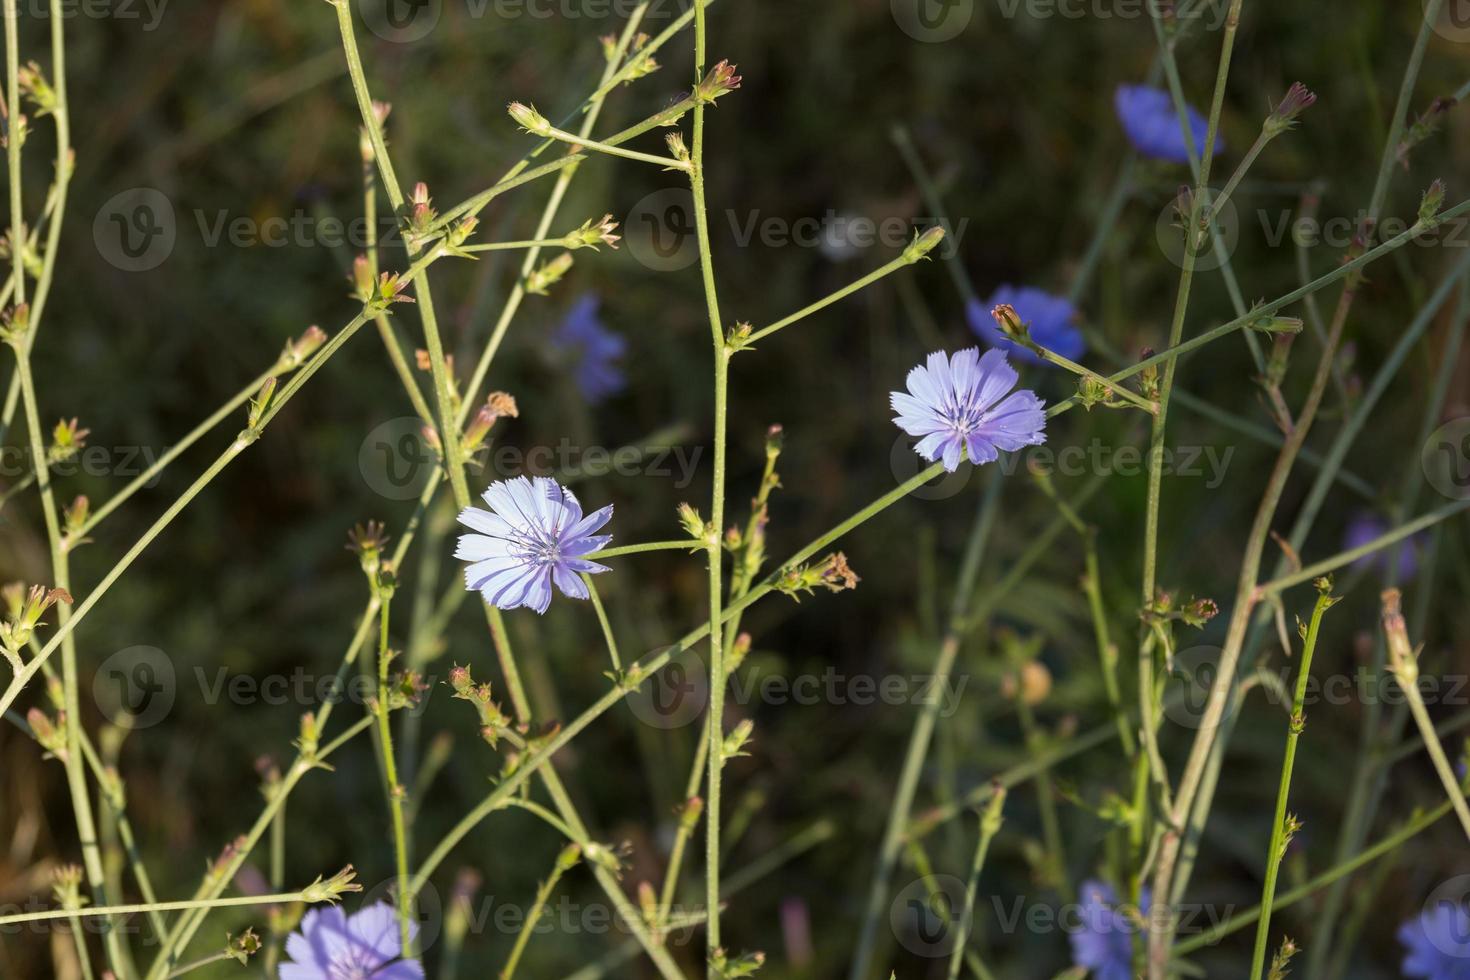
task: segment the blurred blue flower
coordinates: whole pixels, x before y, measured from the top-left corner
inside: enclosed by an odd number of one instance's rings
[[[1125,85],[1118,86],[1114,100],[1116,114],[1134,148],[1143,156],[1174,163],[1188,163],[1189,156],[1171,95],[1165,90],[1144,85]],[[1202,152],[1208,132],[1208,122],[1193,107],[1185,106],[1195,149]],[[1217,154],[1224,149],[1224,142],[1217,133],[1215,148]]]
[[[1411,580],[1417,572],[1419,543],[1412,536],[1399,542],[1359,558],[1352,563],[1353,568],[1375,569],[1386,574],[1391,567],[1395,550],[1397,550],[1397,580],[1402,583]],[[1387,533],[1390,529],[1385,521],[1372,512],[1358,512],[1350,521],[1344,533],[1343,550],[1349,550],[1363,546]]]
[[[1036,354],[1007,338],[1002,332],[989,311],[1002,303],[1013,307],[1022,321],[1028,325],[1031,338],[1039,345],[1072,360],[1078,360],[1086,353],[1086,341],[1075,323],[1079,312],[1070,300],[1031,286],[1016,287],[1007,284],[997,288],[986,302],[971,301],[966,304],[966,317],[971,328],[989,347],[1002,349],[1019,361],[1027,363],[1045,363]]]
[[[611,535],[593,534],[607,523],[614,509],[611,505],[585,516],[574,494],[550,478],[518,478],[493,483],[482,495],[491,512],[469,506],[459,516],[459,522],[477,533],[461,535],[454,556],[472,563],[466,567],[466,588],[481,593],[488,604],[507,610],[523,606],[544,614],[552,597],[552,583],[569,598],[587,599],[590,593],[578,573],[598,573],[609,569],[584,557],[601,549],[611,540]]]
[[[577,386],[588,401],[595,403],[623,390],[627,380],[619,364],[626,351],[627,343],[622,336],[608,329],[599,315],[600,298],[588,292],[577,300],[549,339],[553,349],[571,358],[574,363],[573,371]]]
[[[914,448],[921,457],[931,461],[942,458],[945,469],[955,472],[964,450],[975,465],[997,460],[999,450],[1012,451],[1045,442],[1043,402],[1030,390],[1012,391],[1018,376],[1001,351],[991,350],[980,356],[978,348],[969,348],[949,357],[944,351],[930,353],[926,365],[915,366],[906,377],[907,393],[891,391],[891,405],[896,414],[895,423],[907,434],[921,438]]]
[[[1397,936],[1406,949],[1401,968],[1404,976],[1429,980],[1470,980],[1470,915],[1459,902],[1440,901],[1400,926]]]
[[[416,959],[399,959],[403,952],[396,912],[390,904],[380,902],[364,908],[349,918],[338,905],[314,908],[307,912],[298,931],[288,937],[285,949],[291,961],[280,964],[278,980],[422,980],[425,971]],[[410,934],[416,934],[418,928],[410,923]]]
[[[1073,965],[1090,969],[1093,980],[1133,980],[1132,958],[1133,950],[1132,936],[1140,930],[1140,925],[1118,908],[1117,894],[1110,884],[1097,880],[1089,880],[1082,883],[1080,891],[1080,925],[1070,936]],[[1150,904],[1149,890],[1145,888],[1142,893],[1139,913],[1147,917]]]

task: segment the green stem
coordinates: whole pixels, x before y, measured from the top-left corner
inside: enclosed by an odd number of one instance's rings
[[[559,856],[546,880],[540,884],[531,907],[517,936],[506,963],[500,974],[500,980],[512,980],[514,973],[534,931],[539,922],[549,900],[564,873],[563,862]]]
[[[401,946],[407,956],[411,955],[413,944],[413,898],[409,892],[409,861],[404,806],[405,791],[398,778],[397,763],[392,741],[389,698],[389,669],[392,653],[389,647],[390,603],[387,596],[379,595],[379,632],[377,677],[378,685],[375,711],[386,792],[391,815],[395,860],[398,880],[397,905]],[[374,589],[381,592],[381,587],[374,582]]]
[[[844,287],[784,318],[751,334],[744,344],[751,345],[857,292],[899,270],[915,263],[917,259],[912,257],[906,252],[878,269]]]
[[[1449,814],[1452,808],[1448,801],[1411,820],[1401,828],[1360,853],[1278,896],[1272,908],[1278,910],[1286,908],[1389,853]],[[1176,944],[1173,952],[1178,956],[1183,956],[1216,943],[1222,938],[1254,923],[1260,918],[1261,908],[1257,907],[1234,916],[1222,924]]]
[[[1280,777],[1272,828],[1272,835],[1267,854],[1266,871],[1252,963],[1252,980],[1259,980],[1265,967],[1270,920],[1280,865],[1288,844],[1287,829],[1287,807],[1297,744],[1305,726],[1304,705],[1307,683],[1324,613],[1336,600],[1330,595],[1330,583],[1321,588],[1310,619],[1297,678]]]
[[[973,921],[973,916],[979,880],[991,842],[1001,827],[1001,815],[1006,793],[1005,789],[997,789],[980,820],[980,834],[972,861],[966,894],[948,970],[948,980],[955,980],[959,974]]]

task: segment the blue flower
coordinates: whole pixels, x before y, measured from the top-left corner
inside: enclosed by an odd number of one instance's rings
[[[1404,976],[1432,980],[1470,980],[1470,915],[1460,903],[1440,900],[1400,926],[1396,936],[1406,949],[1401,968]]]
[[[380,902],[362,909],[348,918],[339,906],[314,908],[306,913],[299,930],[288,937],[285,949],[291,961],[279,965],[278,980],[422,980],[425,971],[416,959],[399,959],[403,952],[396,912],[390,904]],[[410,935],[417,934],[417,927],[410,922]]]
[[[1018,376],[1000,350],[990,350],[981,357],[977,348],[968,348],[949,357],[944,351],[930,353],[926,365],[915,366],[906,377],[907,392],[891,392],[891,405],[896,414],[895,423],[908,435],[920,437],[914,451],[930,462],[942,458],[945,469],[954,473],[964,451],[975,465],[996,461],[999,449],[1010,452],[1045,442],[1043,402],[1031,390],[1013,390]]]
[[[1117,116],[1134,148],[1143,156],[1174,163],[1188,163],[1189,157],[1171,95],[1165,90],[1143,85],[1120,85],[1115,92],[1115,109]],[[1195,149],[1202,152],[1208,132],[1208,121],[1191,107],[1185,106]],[[1215,152],[1220,153],[1225,145],[1217,133]]]
[[[582,394],[589,402],[596,403],[625,389],[626,379],[619,364],[626,351],[626,339],[606,327],[599,315],[600,300],[595,294],[585,294],[576,301],[550,339],[553,348],[573,359],[575,381]]]
[[[1091,969],[1092,980],[1133,980],[1132,958],[1133,950],[1132,935],[1140,930],[1140,925],[1118,908],[1118,898],[1113,888],[1103,881],[1089,880],[1082,883],[1080,894],[1080,923],[1069,937],[1074,965]],[[1148,890],[1144,888],[1139,913],[1147,916],[1150,903]]]
[[[1387,573],[1391,566],[1394,552],[1397,548],[1397,578],[1399,582],[1406,582],[1412,579],[1417,571],[1419,546],[1413,536],[1361,557],[1351,563],[1354,568],[1375,569],[1381,573]],[[1343,548],[1349,550],[1365,545],[1387,533],[1390,529],[1382,519],[1370,512],[1359,512],[1350,521],[1344,533]]]
[[[614,509],[611,505],[585,516],[574,494],[547,477],[519,478],[493,483],[482,496],[492,513],[469,506],[459,516],[459,522],[477,533],[461,535],[454,556],[472,563],[466,569],[466,589],[481,592],[486,602],[505,611],[523,606],[544,614],[552,597],[552,583],[569,598],[587,599],[590,593],[578,573],[599,573],[609,569],[583,557],[604,548],[612,536],[593,534],[607,523]]]
[[[1087,352],[1085,339],[1075,323],[1079,313],[1073,303],[1067,299],[1034,287],[1002,285],[983,303],[972,301],[966,304],[966,316],[971,329],[992,348],[998,347],[1025,363],[1045,363],[1036,354],[1007,338],[1001,331],[990,312],[996,306],[1005,304],[1014,308],[1021,321],[1028,325],[1030,336],[1037,344],[1071,360],[1078,360]]]

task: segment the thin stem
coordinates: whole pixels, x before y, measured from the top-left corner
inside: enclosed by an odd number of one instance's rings
[[[393,653],[389,647],[389,629],[390,603],[387,595],[379,595],[378,687],[375,711],[386,793],[391,814],[395,861],[398,879],[397,906],[401,947],[410,956],[412,948],[413,900],[408,891],[409,875],[409,861],[404,806],[405,790],[399,781],[390,720],[389,687],[389,668]],[[382,592],[383,588],[374,582],[374,589]]]
[[[646,163],[650,163],[668,170],[674,170],[687,173],[692,169],[690,164],[670,157],[645,153],[588,138],[553,127],[549,127],[537,134],[562,142],[569,143],[576,147],[590,149],[606,154]]]
[[[252,397],[269,378],[282,373],[276,366],[259,375],[241,389],[218,409],[175,443],[144,471],[132,479],[120,490],[93,511],[77,530],[68,534],[66,540],[69,547],[73,546],[137,491],[151,485],[168,465],[199,440],[232,415]]]
[[[673,550],[702,550],[704,546],[700,542],[689,539],[680,540],[660,541],[618,546],[602,550],[586,556],[589,560],[600,560],[654,551]]]
[[[972,861],[964,905],[961,914],[948,970],[948,980],[955,980],[959,974],[972,925],[979,880],[991,842],[1000,829],[1002,821],[1001,815],[1006,795],[1004,788],[998,788],[981,818],[979,838]]]
[[[621,662],[615,635],[600,597],[593,576],[584,572],[581,577],[587,589],[594,608],[609,656],[614,674],[620,674],[622,669]]]
[[[1383,593],[1383,622],[1390,658],[1390,670],[1397,680],[1438,775],[1466,835],[1470,840],[1470,811],[1460,779],[1456,775],[1436,733],[1419,688],[1418,652],[1412,647],[1408,638],[1404,619],[1400,611],[1400,594],[1395,588]]]
[[[1309,581],[1382,550],[1470,508],[1470,500],[1459,500],[1439,508],[1383,534],[1360,546],[1347,550],[1303,568],[1297,572],[1266,582],[1257,587],[1256,595],[1259,600],[1272,597],[1287,589]]]
[[[1273,904],[1273,909],[1278,910],[1286,908],[1391,852],[1450,813],[1452,808],[1448,801],[1416,817],[1377,843],[1298,886],[1279,895]],[[1176,956],[1184,956],[1199,949],[1212,945],[1224,937],[1249,926],[1259,919],[1262,909],[1258,906],[1234,916],[1225,922],[1196,936],[1180,942],[1173,948]]]
[[[144,904],[133,904],[83,907],[79,909],[56,909],[0,916],[0,927],[34,921],[52,920],[62,918],[131,915],[151,912],[163,912],[266,905],[280,905],[309,901],[304,891],[277,894],[229,897],[206,900],[186,900]]]
[[[722,638],[723,550],[717,537],[707,546],[710,671],[710,695],[708,723],[706,834],[706,944],[713,978],[713,954],[722,947],[720,909],[720,836],[722,812],[723,712],[726,695],[726,676]],[[698,250],[713,350],[714,450],[710,524],[719,531],[724,525],[727,436],[727,400],[730,351],[725,343],[713,265],[705,192],[705,143],[706,104],[698,99],[693,108],[692,143],[690,150],[690,181]],[[695,3],[694,77],[696,82],[705,75],[707,31],[704,7]]]
[[[745,343],[751,345],[857,292],[899,270],[913,264],[917,259],[906,252],[878,269],[844,287],[784,318],[751,334]]]
[[[1252,980],[1259,980],[1265,967],[1270,920],[1280,865],[1289,842],[1287,808],[1297,743],[1305,727],[1304,705],[1307,683],[1324,613],[1335,601],[1328,582],[1321,588],[1309,622],[1296,683],[1272,826],[1272,836],[1267,852],[1266,871],[1252,963]]]
[[[562,856],[559,855],[548,877],[539,886],[532,905],[517,936],[506,963],[500,974],[500,980],[512,980],[514,973],[534,931],[539,922],[549,900],[566,869]]]

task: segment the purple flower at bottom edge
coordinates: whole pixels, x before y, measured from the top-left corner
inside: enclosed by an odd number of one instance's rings
[[[349,918],[339,906],[314,908],[307,912],[298,931],[288,937],[285,950],[291,961],[279,965],[278,980],[422,980],[425,971],[416,959],[399,959],[403,952],[396,910],[387,903],[380,902],[362,909]],[[410,935],[417,935],[417,927],[410,922]]]
[[[1115,112],[1128,138],[1136,150],[1144,156],[1172,163],[1188,163],[1189,156],[1184,137],[1171,95],[1166,90],[1145,85],[1124,85],[1116,88],[1114,100]],[[1194,148],[1202,153],[1208,133],[1208,121],[1192,107],[1185,106]],[[1216,154],[1224,150],[1224,143],[1217,133],[1215,148]]]
[[[612,536],[594,534],[613,516],[611,504],[585,517],[575,494],[548,477],[521,478],[492,483],[482,496],[492,511],[468,507],[459,516],[459,522],[474,532],[460,536],[454,556],[472,563],[466,568],[466,588],[481,593],[487,603],[504,610],[525,606],[543,614],[551,601],[553,583],[566,597],[588,599],[590,594],[579,574],[605,572],[609,568],[583,557],[604,548]]]
[[[1071,360],[1079,360],[1086,353],[1086,341],[1076,324],[1078,312],[1074,304],[1067,299],[1030,286],[1015,287],[1007,284],[997,288],[985,302],[971,301],[966,304],[966,317],[970,327],[989,347],[1002,349],[1019,361],[1027,363],[1045,363],[1036,354],[1012,341],[1003,334],[990,312],[997,305],[1006,304],[1011,306],[1026,325],[1035,343]]]
[[[941,350],[930,354],[925,365],[913,367],[906,379],[907,392],[889,393],[896,424],[910,436],[920,437],[914,451],[930,462],[941,459],[946,470],[955,472],[964,453],[977,465],[997,460],[999,450],[1010,452],[1045,442],[1043,402],[1030,389],[1013,390],[1018,377],[1001,350],[988,350],[982,357],[977,348],[968,348],[950,356]]]
[[[1419,548],[1418,542],[1412,536],[1375,552],[1361,557],[1352,563],[1352,567],[1374,569],[1386,574],[1392,566],[1393,556],[1397,550],[1397,580],[1402,583],[1411,580],[1417,572]],[[1343,550],[1351,550],[1369,543],[1389,531],[1388,525],[1379,517],[1369,512],[1360,512],[1351,519],[1344,533]]]
[[[1079,894],[1080,908],[1079,924],[1069,937],[1074,965],[1089,968],[1093,980],[1132,980],[1133,935],[1140,930],[1139,923],[1119,909],[1118,897],[1111,885],[1098,880],[1083,881]],[[1144,888],[1139,913],[1146,916],[1150,906],[1149,890]]]
[[[1400,968],[1404,976],[1429,980],[1470,980],[1470,916],[1459,902],[1440,901],[1401,925],[1396,936],[1406,949]]]
[[[553,348],[574,359],[573,373],[578,389],[589,402],[596,403],[623,390],[626,385],[626,378],[619,364],[626,352],[627,342],[623,337],[607,328],[599,315],[600,299],[589,292],[576,301],[550,339]]]

